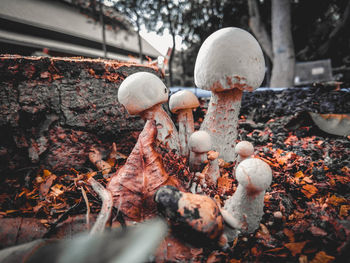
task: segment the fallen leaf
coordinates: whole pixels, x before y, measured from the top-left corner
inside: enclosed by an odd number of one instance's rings
[[[227,173],[225,173],[225,174],[218,178],[217,184],[218,186],[218,193],[220,193],[220,195],[226,194],[232,191],[233,185],[233,179],[229,178],[229,174]]]
[[[335,258],[335,257],[327,255],[324,251],[320,251],[320,252],[316,254],[314,258],[309,262],[312,263],[328,263],[334,260]]]
[[[291,243],[293,243],[295,240],[294,236],[294,232],[291,230],[287,228],[284,228],[283,231],[284,233],[288,238]]]
[[[337,195],[333,195],[329,198],[328,198],[326,202],[329,204],[333,205],[334,206],[339,206],[340,204],[347,203],[347,199],[339,197],[335,196]]]
[[[315,226],[311,226],[308,230],[315,236],[326,236],[327,234],[327,232],[326,232],[322,229]]]
[[[302,250],[307,242],[308,241],[304,241],[302,242],[287,243],[283,245],[286,247],[287,247],[293,256],[297,256],[296,255],[301,253],[302,251]]]
[[[302,186],[301,192],[303,192],[306,197],[310,199],[310,198],[318,192],[318,190],[315,186],[307,184]]]
[[[347,217],[349,215],[350,205],[341,205],[339,213],[339,216],[343,217]]]
[[[52,195],[54,195],[56,197],[64,193],[64,186],[60,184],[58,184],[54,185],[52,188],[51,186],[51,191]]]
[[[154,215],[156,211],[156,206],[153,197],[154,194],[159,187],[166,184],[177,186],[174,178],[168,176],[163,165],[162,156],[156,151],[155,146],[157,131],[156,125],[154,121],[147,121],[143,130],[139,136],[137,143],[129,156],[125,164],[111,179],[106,188],[112,193],[114,205],[116,207],[120,207],[120,210],[131,220],[139,221]]]
[[[54,181],[56,180],[57,176],[53,174],[50,173],[45,181],[41,185],[40,183],[39,191],[42,196],[46,196],[48,193]],[[45,171],[47,171],[46,169]],[[46,177],[45,175],[44,177]]]

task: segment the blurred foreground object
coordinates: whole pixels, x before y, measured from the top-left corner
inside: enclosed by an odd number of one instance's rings
[[[0,251],[0,263],[29,262],[27,263],[36,262],[55,262],[59,263],[68,262],[80,263],[99,262],[143,262],[153,260],[150,257],[163,239],[167,232],[167,227],[165,222],[159,218],[143,223],[136,227],[132,227],[129,231],[125,232],[120,229],[115,230],[101,234],[91,235],[85,233],[77,236],[71,240],[48,240],[42,239],[34,241],[17,246],[8,248]]]
[[[314,123],[323,131],[330,134],[342,136],[346,136],[350,135],[350,114],[320,114],[309,112],[310,115]]]

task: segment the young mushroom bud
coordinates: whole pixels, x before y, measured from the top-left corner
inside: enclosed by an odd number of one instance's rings
[[[212,145],[210,136],[207,132],[203,131],[197,131],[193,133],[192,134],[189,139],[189,148],[190,152],[189,161],[190,168],[192,171],[196,171],[200,170],[201,166],[207,159],[207,153],[212,149]]]
[[[238,163],[248,158],[252,155],[254,154],[254,148],[253,144],[247,141],[242,141],[238,143],[237,144],[235,147],[235,153],[238,155],[237,160]]]
[[[139,115],[146,120],[155,120],[157,125],[158,132],[157,139],[164,143],[171,149],[179,150],[180,145],[177,131],[171,119],[162,107],[162,104],[168,100],[168,89],[160,79],[154,74],[146,72],[138,72],[129,76],[123,81],[118,90],[118,100],[127,110],[130,115]]]
[[[207,175],[210,182],[215,185],[217,184],[217,180],[220,176],[219,162],[218,161],[219,153],[214,151],[209,151],[207,155],[207,158],[209,162],[207,171],[205,171],[206,176]]]
[[[234,150],[237,134],[238,116],[240,108],[242,95],[244,90],[252,91],[260,86],[264,78],[265,72],[265,65],[263,53],[256,39],[248,32],[238,28],[230,27],[216,31],[205,40],[200,49],[197,56],[194,73],[195,84],[200,88],[213,91],[209,104],[207,113],[200,129],[205,130],[211,135],[214,148],[226,162],[234,161],[235,157]]]
[[[187,90],[182,90],[177,92],[170,97],[169,102],[169,107],[172,113],[178,114],[179,131],[180,145],[180,154],[187,157],[189,152],[188,147],[188,143],[190,135],[194,132],[194,123],[192,110],[200,105],[197,97],[191,92]]]
[[[260,221],[263,215],[264,197],[266,189],[270,186],[272,179],[272,171],[268,164],[261,160],[256,158],[248,158],[241,162],[236,169],[236,178],[238,182],[238,186],[234,194],[226,202],[224,208],[231,215],[234,222],[240,222],[242,231],[248,233],[252,233],[259,227]]]

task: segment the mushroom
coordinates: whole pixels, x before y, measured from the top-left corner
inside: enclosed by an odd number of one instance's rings
[[[206,177],[206,178],[204,179],[209,180],[210,184],[216,185],[217,184],[217,180],[220,176],[219,162],[218,159],[219,153],[214,151],[210,151],[207,153],[208,165],[204,168],[205,169],[201,172],[204,173]]]
[[[179,150],[179,140],[178,133],[171,119],[162,107],[162,104],[168,100],[168,89],[161,80],[154,74],[146,72],[137,72],[127,77],[120,86],[118,92],[118,100],[127,110],[130,115],[139,115],[146,120],[155,120],[156,122],[158,131],[157,138],[171,149]]]
[[[222,212],[223,216],[226,216],[230,219],[225,221],[233,222],[237,227],[237,222],[240,222],[241,230],[247,233],[252,233],[259,227],[260,221],[264,213],[263,211],[264,203],[264,197],[266,189],[270,186],[272,179],[272,172],[270,166],[260,159],[254,158],[248,158],[243,161],[237,166],[236,173],[236,178],[238,182],[238,186],[234,194],[225,202],[224,209],[229,213]]]
[[[177,92],[170,97],[169,102],[169,107],[172,113],[178,114],[179,131],[180,143],[180,154],[187,157],[189,152],[188,147],[188,143],[190,135],[194,132],[194,123],[192,110],[200,105],[197,97],[190,91],[186,90],[182,90]]]
[[[253,144],[247,141],[240,141],[235,147],[235,152],[238,156],[237,161],[238,163],[248,158],[252,155],[254,154],[254,148]]]
[[[260,86],[264,78],[265,72],[265,65],[263,53],[257,41],[251,34],[244,30],[233,27],[229,27],[217,31],[210,35],[203,43],[198,53],[195,65],[194,76],[195,84],[200,88],[213,91],[209,104],[207,113],[200,129],[206,131],[211,135],[214,148],[226,162],[234,161],[235,157],[234,150],[237,133],[238,118],[243,90],[247,90],[252,91]]]
[[[188,142],[190,152],[189,161],[190,169],[193,171],[198,171],[203,163],[207,160],[207,152],[211,150],[212,149],[212,145],[210,135],[205,131],[197,131],[193,133],[192,134],[189,139],[189,144]]]

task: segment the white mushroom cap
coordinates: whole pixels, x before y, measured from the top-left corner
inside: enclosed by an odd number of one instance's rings
[[[185,90],[181,90],[172,95],[169,100],[169,107],[171,111],[171,112],[175,113],[179,110],[186,109],[191,109],[199,107],[199,103],[198,99],[195,94],[194,95],[191,91]]]
[[[235,147],[235,153],[236,153],[241,156],[245,158],[251,156],[253,153],[254,155],[254,148],[253,144],[247,141],[242,141],[238,143],[237,143]]]
[[[253,187],[262,191],[267,189],[270,185],[272,180],[272,172],[270,166],[265,162],[260,159],[256,158],[248,158],[243,161],[237,166],[236,171],[236,178],[239,184],[243,186],[247,186],[249,185]]]
[[[198,53],[195,65],[194,74],[195,84],[200,88],[215,91],[221,91],[234,88],[253,90],[260,86],[264,78],[265,72],[265,63],[263,53],[259,44],[255,38],[248,32],[239,28],[229,27],[217,31],[210,35],[203,43]]]
[[[190,151],[197,153],[205,153],[211,150],[212,148],[211,138],[209,134],[207,132],[203,131],[197,131],[191,134],[189,141],[189,147]]]
[[[121,84],[118,91],[118,99],[120,103],[124,105],[127,110],[129,114],[135,115],[157,104],[163,103],[168,100],[168,89],[161,80],[155,75],[151,73],[145,72],[137,72],[127,77]]]

